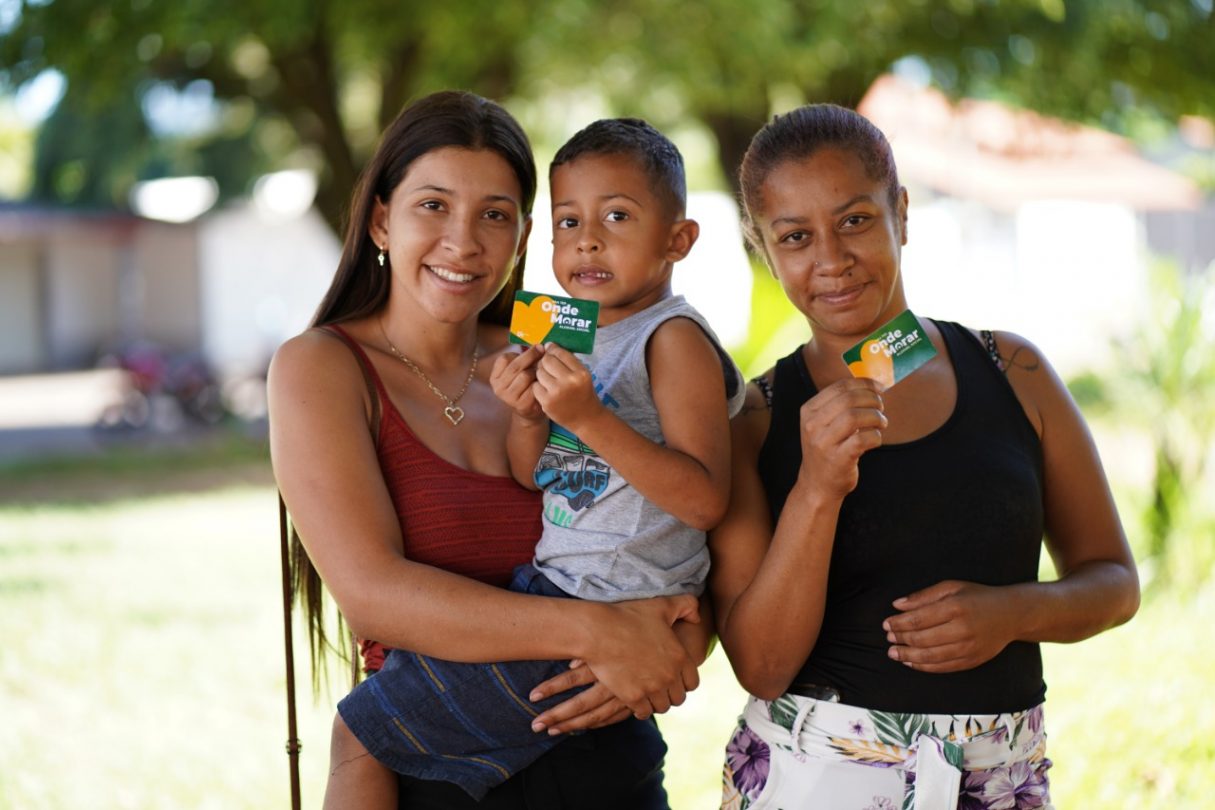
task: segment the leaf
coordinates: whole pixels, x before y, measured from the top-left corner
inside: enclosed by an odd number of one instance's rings
[[[919,733],[931,733],[931,726],[927,718],[920,714],[891,713],[875,711],[869,713],[879,740],[888,744],[909,748]]]
[[[769,712],[771,720],[778,725],[792,732],[793,725],[796,720],[799,708],[795,700],[787,695],[783,695],[769,704]]]
[[[1026,719],[1025,715],[1018,717],[1018,718],[1014,728],[1008,740],[1008,744],[1010,748],[1014,747],[1014,742],[1018,737],[1025,723]]]
[[[962,746],[958,743],[947,741],[942,741],[943,754],[945,759],[958,770],[962,770],[964,759]]]
[[[895,765],[903,763],[907,757],[907,751],[901,747],[880,742],[834,738],[830,738],[830,744],[833,749],[843,754],[851,761],[869,763],[883,763]]]

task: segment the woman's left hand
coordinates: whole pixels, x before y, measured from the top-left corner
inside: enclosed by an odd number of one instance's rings
[[[532,730],[553,735],[607,726],[625,719],[632,714],[629,708],[598,682],[590,668],[580,662],[575,662],[575,667],[538,685],[529,696],[531,700],[538,701],[580,686],[591,685],[587,689],[544,712],[533,721]]]
[[[627,719],[633,712],[598,681],[590,668],[581,661],[576,660],[571,663],[570,669],[538,685],[528,697],[535,702],[581,686],[588,688],[539,715],[533,722],[533,730],[546,731],[552,735],[602,727]],[[707,598],[702,596],[700,603],[700,622],[677,621],[672,628],[692,660],[703,662],[711,649],[713,620],[710,604]]]
[[[935,673],[955,672],[974,668],[995,657],[1014,639],[1013,622],[1014,605],[1010,603],[1006,589],[967,582],[948,580],[894,601],[893,606],[901,612],[884,620],[883,627],[892,645],[888,653],[891,658],[919,671]]]

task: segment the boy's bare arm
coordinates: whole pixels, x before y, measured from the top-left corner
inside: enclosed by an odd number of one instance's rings
[[[546,347],[545,356],[537,368],[537,398],[548,416],[573,432],[649,500],[693,528],[707,530],[718,524],[725,512],[729,495],[730,453],[727,405],[722,365],[715,348],[697,324],[687,318],[675,318],[659,326],[647,345],[647,363],[652,391],[666,445],[657,444],[644,437],[602,404],[593,390],[589,371],[570,353],[558,347]]]
[[[532,419],[517,414],[512,415],[511,423],[508,431],[506,447],[512,477],[522,486],[531,490],[540,490],[535,481],[535,469],[548,440],[550,428],[548,417]]]
[[[541,350],[533,345],[518,353],[510,352],[502,354],[495,361],[489,379],[495,395],[513,410],[506,441],[506,448],[512,477],[523,487],[534,490],[538,489],[534,481],[534,470],[547,441],[550,423],[537,402],[533,389],[535,378],[535,367],[541,356]]]

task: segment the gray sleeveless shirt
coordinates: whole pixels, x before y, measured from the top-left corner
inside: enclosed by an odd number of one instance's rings
[[[573,434],[553,422],[548,442],[533,476],[543,492],[544,512],[543,532],[535,553],[535,566],[563,591],[580,598],[607,602],[683,593],[701,594],[710,564],[704,532],[689,527],[645,498]],[[663,322],[676,317],[692,319],[706,333],[721,358],[730,417],[741,408],[746,389],[740,372],[723,349],[705,319],[680,296],[674,296],[597,331],[594,353],[578,357],[591,369],[594,387],[602,402],[641,435],[658,444],[664,443],[651,391],[645,355],[650,337]]]

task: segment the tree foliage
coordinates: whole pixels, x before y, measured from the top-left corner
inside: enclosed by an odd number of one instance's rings
[[[632,29],[640,33],[629,83],[615,87],[618,104],[661,120],[667,97],[679,98],[684,106],[677,114],[690,114],[710,126],[718,142],[723,173],[731,178],[752,133],[775,111],[800,103],[826,101],[855,107],[874,79],[900,61],[915,61],[934,83],[953,96],[995,97],[1052,114],[1121,130],[1127,115],[1143,109],[1173,119],[1184,113],[1215,116],[1215,23],[1210,0],[1175,2],[1151,0],[967,0],[862,3],[837,0],[770,0],[758,5],[729,0],[706,0],[693,4],[662,0],[622,0],[609,6],[597,30],[628,29],[628,20],[642,21]],[[596,61],[611,66],[612,40],[601,46]],[[612,86],[610,70],[599,73],[600,84]]]
[[[752,133],[776,110],[807,100],[855,105],[876,76],[909,59],[948,93],[997,97],[1117,129],[1129,111],[1145,108],[1163,115],[1215,115],[1215,25],[1210,0],[963,0],[860,3],[837,0],[702,0],[696,4],[671,0],[573,0],[552,4],[505,0],[494,3],[423,3],[416,0],[192,0],[23,0],[8,30],[0,34],[0,61],[16,85],[53,66],[67,75],[73,106],[98,109],[144,91],[155,82],[207,81],[219,101],[256,114],[245,117],[248,133],[227,131],[227,138],[261,151],[270,163],[312,162],[321,172],[318,206],[334,226],[377,133],[410,97],[441,87],[465,87],[498,99],[535,97],[555,89],[600,93],[621,114],[642,114],[664,127],[691,119],[702,121],[716,139],[723,176],[729,181]]]
[[[470,87],[495,97],[512,92],[521,42],[529,24],[529,5],[517,1],[493,4],[382,3],[371,0],[199,0],[181,4],[154,0],[57,0],[23,4],[14,26],[0,37],[0,63],[8,66],[9,82],[19,84],[52,67],[68,77],[70,104],[98,115],[109,105],[125,103],[159,81],[182,87],[195,80],[208,81],[217,99],[257,112],[250,124],[270,124],[266,137],[279,152],[278,161],[311,161],[321,173],[317,204],[334,227],[377,132],[411,96],[446,86]]]

